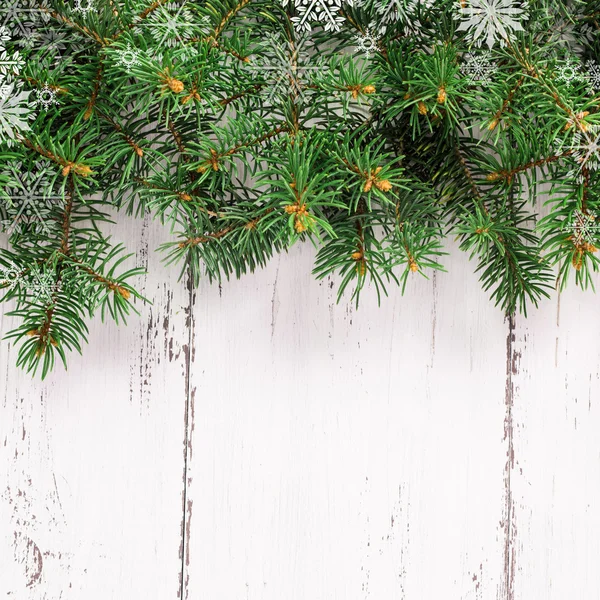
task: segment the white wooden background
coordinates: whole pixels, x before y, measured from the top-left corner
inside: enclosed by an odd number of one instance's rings
[[[4,341],[0,346],[0,598],[23,600],[176,600],[597,600],[600,596],[600,414],[599,400],[600,318],[597,296],[572,288],[511,324],[481,290],[471,263],[452,246],[447,272],[428,281],[416,276],[404,297],[395,289],[378,309],[374,293],[365,292],[358,312],[345,302],[336,306],[333,282],[316,282],[310,274],[313,252],[308,244],[274,259],[266,270],[219,287],[204,282],[192,295],[173,269],[164,268],[154,250],[169,234],[158,225],[146,220],[136,260],[151,272],[139,285],[152,302],[126,327],[94,323],[83,357],[71,356],[69,374],[60,368],[42,384],[14,368],[16,349]],[[139,222],[131,220],[114,228],[114,239],[130,244],[139,237]],[[3,336],[15,323],[4,315],[0,328]]]

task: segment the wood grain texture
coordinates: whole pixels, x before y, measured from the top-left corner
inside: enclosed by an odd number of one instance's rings
[[[315,283],[310,274],[311,248],[304,245],[279,258],[254,278],[228,283],[219,290],[202,286],[195,301],[194,339],[196,358],[191,373],[192,413],[188,470],[185,598],[292,600],[461,598],[474,599],[504,597],[504,483],[507,443],[504,437],[507,324],[486,298],[464,257],[454,254],[450,274],[438,274],[431,282],[417,278],[405,298],[395,289],[378,309],[372,289],[366,292],[358,312],[346,303],[335,305],[333,282]]]
[[[373,290],[365,290],[358,312],[347,301],[335,304],[336,282],[311,277],[313,250],[307,244],[273,259],[266,270],[216,287],[205,282],[193,293],[151,251],[169,236],[159,225],[145,223],[136,261],[150,269],[141,290],[152,301],[125,328],[95,322],[83,357],[72,356],[68,374],[58,369],[43,385],[14,369],[15,349],[3,341],[0,351],[0,597],[22,600],[68,599],[353,600],[532,600],[597,599],[600,593],[596,564],[600,558],[599,355],[597,297],[572,289],[524,319],[506,320],[481,290],[471,264],[452,246],[448,269],[428,281],[415,276],[403,298],[394,288],[378,308]],[[115,240],[127,242],[139,236],[139,224],[131,220],[114,228]],[[1,317],[2,334],[12,328],[11,318]]]
[[[600,577],[598,569],[600,554],[600,408],[600,321],[598,313],[598,297],[572,286],[527,319],[517,319],[513,347],[514,374],[513,441],[514,459],[511,478],[511,491],[513,507],[511,542],[512,562],[512,594],[509,598],[533,600],[600,599]]]
[[[183,469],[184,412],[188,361],[185,331],[190,293],[176,281],[176,271],[162,269],[153,249],[166,234],[159,225],[144,223],[140,240],[140,222],[130,220],[113,229],[114,240],[128,243],[139,238],[135,264],[148,267],[152,275],[140,282],[144,293],[154,304],[140,307],[141,317],[133,316],[128,327],[94,321],[83,357],[71,356],[68,374],[59,367],[43,384],[14,369],[16,349],[2,341],[0,370],[0,597],[20,600],[174,598],[180,588]],[[4,316],[0,324],[3,335],[13,326],[12,318]]]

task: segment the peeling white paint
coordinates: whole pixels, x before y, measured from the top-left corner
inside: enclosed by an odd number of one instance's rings
[[[165,269],[153,251],[169,234],[157,224],[147,224],[137,257],[151,269],[141,291],[154,302],[125,328],[95,322],[83,357],[71,356],[69,374],[57,370],[43,385],[14,369],[15,349],[3,341],[0,354],[0,597],[24,600],[208,598],[212,600],[554,600],[600,598],[600,496],[599,321],[596,296],[572,289],[562,294],[559,318],[555,299],[514,324],[514,339],[507,345],[509,324],[481,290],[472,266],[453,246],[447,269],[429,281],[416,277],[403,298],[394,288],[378,308],[374,292],[364,291],[360,309],[335,302],[336,288],[329,279],[317,283],[311,275],[313,251],[308,244],[274,259],[265,270],[219,287],[203,282],[192,298],[176,268]],[[132,220],[114,228],[115,241],[135,239],[139,224]],[[5,334],[14,324],[4,315],[0,327]]]

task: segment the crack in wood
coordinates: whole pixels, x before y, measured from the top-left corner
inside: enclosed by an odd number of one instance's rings
[[[515,320],[514,315],[508,315],[509,329],[507,338],[506,373],[505,402],[504,439],[507,444],[507,459],[505,469],[505,487],[504,492],[505,496],[504,517],[503,521],[504,529],[504,551],[503,578],[502,582],[504,590],[501,596],[503,600],[515,600],[514,584],[516,565],[516,531],[511,476],[514,466],[514,442],[513,438],[514,426],[513,421],[514,391],[513,376],[518,373],[517,360],[520,356],[515,349]]]
[[[188,468],[191,457],[191,434],[194,428],[194,409],[193,404],[194,394],[191,388],[191,368],[194,358],[194,323],[193,310],[195,302],[195,294],[191,274],[188,279],[189,302],[187,312],[186,326],[188,330],[188,344],[183,347],[185,358],[185,390],[184,431],[182,511],[179,557],[181,561],[179,581],[178,597],[182,600],[188,597],[189,574],[187,570],[190,560],[190,553],[189,542],[191,527],[192,500],[188,498],[188,487],[192,480],[188,476]]]

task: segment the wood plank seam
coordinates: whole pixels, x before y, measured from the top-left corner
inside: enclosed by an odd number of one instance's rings
[[[188,498],[188,464],[191,454],[190,414],[193,418],[191,383],[191,367],[193,362],[194,334],[194,315],[195,293],[191,276],[189,274],[187,284],[189,294],[186,323],[188,331],[188,344],[184,346],[185,358],[185,388],[184,433],[184,454],[182,502],[181,537],[179,556],[181,561],[178,597],[182,600],[187,597],[189,575],[187,571],[190,556],[189,541],[191,526],[191,518],[192,500]]]
[[[504,439],[507,444],[507,459],[505,469],[505,501],[503,525],[504,529],[504,558],[503,581],[504,593],[501,597],[505,600],[515,600],[515,595],[514,585],[516,562],[516,550],[515,541],[516,529],[514,525],[514,502],[511,485],[511,474],[514,467],[513,420],[514,393],[513,376],[517,374],[517,352],[515,348],[515,315],[508,315],[507,355],[506,360],[506,378],[505,401],[506,411],[504,425]]]

